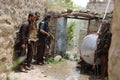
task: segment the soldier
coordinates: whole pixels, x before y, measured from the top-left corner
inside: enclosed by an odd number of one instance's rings
[[[34,22],[34,13],[29,13],[28,18],[29,19],[25,22],[23,22],[20,28],[19,33],[20,39],[20,43],[15,47],[20,50],[18,53],[16,53],[18,57],[19,58],[27,56],[26,55],[26,51],[28,40],[29,34],[29,30],[31,26],[32,22]],[[21,62],[18,66],[19,71],[24,72],[28,72],[26,70],[28,69],[26,65],[25,64],[25,60]]]
[[[55,37],[51,34],[49,30],[48,23],[50,20],[51,16],[50,15],[46,15],[44,18],[44,20],[42,20],[42,21],[39,25],[38,33],[39,43],[37,50],[37,59],[36,63],[39,64],[44,64],[44,58],[43,58],[45,54],[45,48],[47,44],[47,38],[51,36],[54,41],[55,39]]]
[[[37,36],[37,28],[38,30],[37,21],[39,20],[40,14],[39,12],[35,12],[35,18],[33,22],[31,22],[31,26],[29,30],[29,34],[28,45],[28,50],[27,57],[26,61],[27,65],[28,68],[33,69],[33,65],[32,67],[31,64],[33,56],[33,55],[37,54],[34,52],[36,52],[35,48],[36,49],[35,45],[36,46],[35,44],[38,39]]]
[[[35,14],[35,19],[36,17],[35,24],[37,28],[37,32],[38,31],[39,23],[40,13],[36,11]],[[37,38],[37,39],[34,43],[34,55],[33,56],[36,61],[37,48],[38,42],[38,36],[36,34]]]
[[[112,35],[110,31],[110,23],[106,21],[104,22],[103,23],[101,31],[101,35],[100,33],[98,40],[99,38],[99,42],[97,52],[97,57],[100,57],[101,63],[101,73],[99,77],[96,78],[103,80],[104,80],[105,76],[107,75],[108,63],[108,52],[110,47],[111,41],[111,37]]]

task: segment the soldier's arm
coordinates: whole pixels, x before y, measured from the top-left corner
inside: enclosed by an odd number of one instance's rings
[[[24,23],[22,26],[21,38],[22,42],[22,48],[25,48],[26,38],[25,34],[27,29],[27,27]]]
[[[41,29],[40,28],[40,32],[48,36],[49,37],[50,36],[49,33],[48,33],[45,31]]]
[[[54,35],[50,32],[49,33],[51,38],[56,41],[56,39]]]

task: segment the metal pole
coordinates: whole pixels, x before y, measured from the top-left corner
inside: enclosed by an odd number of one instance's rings
[[[109,0],[106,8],[105,13],[103,17],[102,22],[104,20],[107,14],[107,13],[111,0]],[[102,23],[101,23],[97,33],[99,33],[101,29],[102,25]]]

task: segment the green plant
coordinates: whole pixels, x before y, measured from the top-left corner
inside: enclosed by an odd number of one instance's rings
[[[75,9],[73,8],[77,8],[79,7],[75,6],[72,0],[49,0],[47,4],[45,5],[49,8],[50,8],[54,9],[52,8],[58,9],[56,8],[61,9],[70,8]],[[57,5],[57,6],[56,7],[56,5]]]
[[[53,64],[57,64],[61,62],[63,60],[56,60],[52,57],[50,57],[46,59],[46,62],[49,62]]]
[[[64,54],[63,58],[69,60],[70,58],[70,54],[66,54],[68,53]]]
[[[24,57],[21,57],[15,60],[13,63],[12,69],[16,68],[18,65],[26,59],[26,56],[22,56]]]
[[[67,36],[66,34],[67,39],[66,42],[67,40],[67,45],[71,45],[71,40],[73,39],[74,35],[74,28],[76,24],[75,22],[71,22],[69,23],[68,24],[66,30],[66,32]]]
[[[108,80],[108,77],[105,77],[104,80]]]
[[[25,55],[24,57],[21,57],[14,61],[12,66],[9,66],[9,68],[7,68],[7,65],[3,62],[0,61],[0,70],[1,68],[0,73],[5,73],[6,75],[4,79],[2,80],[6,79],[4,80],[9,80],[9,76],[10,72],[14,69],[22,62],[26,59]]]

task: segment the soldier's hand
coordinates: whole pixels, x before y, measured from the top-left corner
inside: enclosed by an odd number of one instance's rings
[[[25,48],[25,44],[22,44],[22,48]]]
[[[28,41],[28,44],[32,43],[31,42],[30,38]]]
[[[54,36],[52,37],[54,41],[57,41],[55,37]]]
[[[50,35],[51,34],[47,33],[47,37],[50,37]]]

